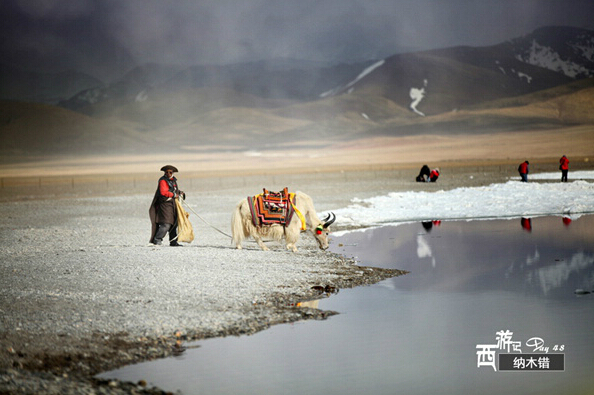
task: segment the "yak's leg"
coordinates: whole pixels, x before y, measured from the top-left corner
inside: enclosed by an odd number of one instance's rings
[[[288,234],[286,236],[286,246],[287,250],[294,251],[292,252],[297,252],[297,249],[296,244],[298,240],[298,237],[293,237]]]
[[[269,249],[264,243],[261,238],[262,237],[257,236],[253,236],[258,245],[260,246],[262,250],[266,251],[270,250]]]
[[[240,237],[233,237],[232,242],[233,243],[235,244],[235,248],[239,250],[241,250],[243,248],[242,245],[242,241]]]
[[[289,250],[295,252],[297,252],[297,248],[296,248],[295,244],[291,243],[287,243],[286,247],[288,251]]]

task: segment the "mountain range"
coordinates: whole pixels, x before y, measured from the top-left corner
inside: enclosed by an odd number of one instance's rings
[[[0,134],[3,158],[26,155],[153,152],[162,151],[178,152],[212,148],[281,147],[289,145],[331,144],[337,141],[381,135],[398,136],[425,134],[472,134],[559,128],[575,125],[594,125],[594,31],[567,27],[544,27],[524,36],[489,47],[456,47],[404,54],[356,63],[335,65],[289,59],[283,59],[228,65],[198,65],[190,67],[154,64],[139,65],[114,82],[106,83],[80,71],[46,74],[31,72],[21,65],[0,65]]]

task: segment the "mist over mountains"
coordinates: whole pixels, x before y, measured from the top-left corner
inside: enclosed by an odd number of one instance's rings
[[[82,154],[101,150],[108,153],[193,150],[208,146],[271,147],[315,141],[319,144],[377,135],[488,133],[594,123],[590,109],[594,104],[594,31],[568,27],[544,27],[524,36],[489,47],[456,47],[394,55],[386,58],[346,64],[329,64],[291,59],[277,59],[239,64],[183,67],[174,65],[146,64],[135,67],[115,82],[107,84],[79,71],[55,74],[29,73],[23,65],[0,65],[0,131],[3,155],[75,151]]]

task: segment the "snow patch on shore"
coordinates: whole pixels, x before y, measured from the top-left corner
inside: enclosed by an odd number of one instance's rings
[[[346,226],[371,226],[430,220],[467,220],[530,217],[549,215],[572,216],[594,213],[594,183],[585,181],[586,178],[594,180],[594,171],[579,172],[583,179],[567,183],[556,182],[546,183],[525,183],[513,181],[481,187],[465,187],[446,191],[426,192],[393,192],[383,196],[378,196],[367,199],[353,199],[350,206],[333,211],[337,217],[336,223]],[[531,175],[531,180],[539,177]],[[556,179],[560,174],[554,173]],[[569,175],[577,176],[577,172]]]

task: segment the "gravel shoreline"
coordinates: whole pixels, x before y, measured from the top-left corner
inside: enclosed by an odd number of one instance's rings
[[[105,382],[93,379],[94,374],[128,364],[167,356],[177,353],[185,340],[253,333],[279,323],[308,319],[325,319],[335,312],[295,307],[297,302],[316,298],[339,289],[374,283],[405,273],[395,270],[363,267],[336,254],[320,251],[311,235],[302,235],[297,253],[287,252],[281,244],[270,243],[271,252],[263,252],[253,243],[245,243],[241,252],[232,248],[229,238],[210,226],[228,233],[231,213],[237,202],[249,194],[260,193],[259,188],[301,190],[311,195],[318,212],[345,207],[354,198],[365,198],[399,190],[436,190],[503,182],[516,170],[496,165],[488,167],[442,168],[442,176],[436,184],[414,183],[415,169],[339,172],[328,174],[298,174],[255,177],[248,182],[243,178],[185,180],[183,170],[178,176],[181,189],[187,193],[187,202],[208,224],[189,212],[197,239],[181,248],[148,246],[150,228],[148,209],[159,173],[153,181],[122,193],[112,190],[97,195],[97,189],[48,191],[2,190],[0,211],[3,221],[0,243],[1,262],[0,271],[0,393],[162,393],[161,389],[147,388],[140,383]]]

